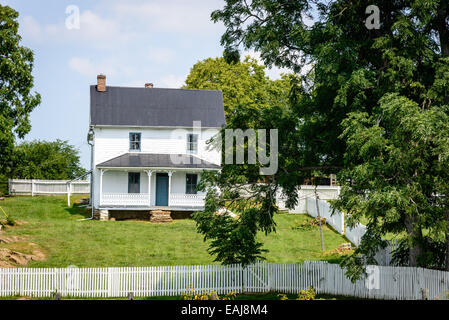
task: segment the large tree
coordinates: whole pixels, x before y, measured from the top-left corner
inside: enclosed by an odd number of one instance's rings
[[[275,104],[280,104],[287,106],[289,90],[289,75],[282,75],[282,79],[272,80],[266,75],[266,67],[258,63],[256,59],[247,56],[240,61],[240,57],[238,56],[233,60],[227,60],[223,57],[213,58],[208,58],[198,62],[192,67],[190,72],[186,79],[184,88],[193,89],[198,89],[221,90],[223,93],[225,112],[228,120],[234,114],[239,106],[255,106],[262,108]]]
[[[449,112],[449,3],[444,0],[380,0],[375,3],[380,10],[380,28],[366,28],[367,2],[359,0],[312,1],[302,0],[228,0],[223,8],[212,13],[212,20],[224,22],[226,29],[221,42],[231,52],[241,47],[254,49],[260,53],[265,64],[291,68],[302,75],[301,83],[292,87],[298,93],[291,96],[291,115],[276,124],[280,130],[291,128],[290,123],[295,122],[295,134],[281,141],[279,172],[270,179],[273,190],[280,186],[288,193],[290,205],[296,201],[295,190],[312,170],[324,172],[340,171],[340,179],[345,185],[338,208],[353,213],[353,222],[363,216],[369,220],[368,231],[355,255],[347,261],[347,266],[355,266],[352,271],[360,270],[361,259],[353,259],[363,254],[370,260],[377,247],[384,245],[381,239],[389,230],[405,235],[409,265],[435,266],[435,261],[429,261],[428,257],[437,256],[442,243],[447,243],[443,253],[446,257],[445,268],[449,270],[449,215],[447,211],[447,188],[444,183],[448,168],[447,150],[443,146],[448,140],[444,122]],[[264,204],[256,216],[271,216],[273,202]],[[380,205],[390,204],[382,214],[382,207],[370,210],[376,202]],[[312,67],[305,75],[306,66]],[[425,162],[430,168],[421,167]],[[416,132],[424,133],[421,138]],[[382,184],[381,175],[386,179]]]
[[[31,128],[29,116],[33,109],[40,103],[41,99],[39,94],[31,92],[33,85],[33,79],[32,72],[34,59],[32,51],[28,48],[21,46],[21,38],[18,32],[19,25],[17,20],[19,14],[14,10],[7,6],[0,5],[0,174],[7,174],[11,167],[11,157],[13,152],[15,137],[23,138],[29,132]]]

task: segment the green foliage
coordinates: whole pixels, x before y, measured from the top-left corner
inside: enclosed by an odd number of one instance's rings
[[[7,214],[3,208],[1,207],[0,206],[0,210],[2,214],[1,216],[0,214],[0,225],[5,226],[15,226],[16,224],[16,222],[12,216]]]
[[[22,138],[29,132],[31,128],[29,118],[30,113],[40,102],[42,97],[37,93],[32,94],[33,82],[32,72],[34,64],[33,52],[29,49],[20,45],[21,38],[18,32],[19,27],[18,20],[18,13],[8,6],[0,5],[0,174],[7,174],[9,169],[11,168],[10,163],[13,152],[15,136]]]
[[[232,291],[229,292],[225,295],[219,296],[216,291],[210,290],[204,290],[200,292],[198,292],[193,288],[188,288],[188,290],[182,295],[182,299],[185,300],[234,300],[237,294],[236,292]]]
[[[336,207],[346,210],[351,216],[349,222],[359,221],[363,216],[368,217],[368,235],[363,239],[364,243],[371,244],[372,250],[368,251],[365,245],[356,250],[356,254],[361,253],[371,257],[375,254],[375,248],[381,244],[378,238],[375,242],[375,236],[383,236],[389,232],[406,234],[403,243],[409,252],[407,261],[411,264],[419,266],[445,268],[445,260],[441,258],[447,235],[447,183],[449,176],[448,158],[449,152],[449,115],[444,108],[434,107],[423,109],[414,102],[396,94],[389,94],[379,101],[379,111],[371,116],[361,112],[351,113],[343,123],[343,134],[348,146],[345,156],[349,164],[345,169],[340,172],[341,181],[345,181],[339,200],[334,203]],[[372,234],[372,239],[367,237]]]
[[[315,288],[313,286],[309,286],[306,290],[300,290],[300,291],[296,300],[315,300],[316,292]]]
[[[196,212],[193,217],[197,224],[197,230],[204,235],[204,240],[210,240],[208,252],[216,258],[213,260],[226,264],[240,263],[244,265],[253,263],[257,260],[264,259],[262,253],[268,251],[262,248],[262,243],[256,240],[257,224],[254,216],[256,212],[255,208],[244,211],[238,218],[233,218],[225,214],[217,214],[216,212],[207,210],[203,212]],[[208,205],[210,207],[210,199]]]
[[[241,61],[237,50],[225,50],[224,57],[216,58],[209,58],[195,64],[192,68],[185,82],[186,84],[185,88],[190,89],[222,90],[226,117],[228,121],[240,106],[262,108],[272,104],[286,106],[289,90],[289,80],[288,75],[283,75],[282,80],[270,80],[265,74],[265,67],[258,64],[256,60],[247,56]]]
[[[316,291],[314,287],[313,286],[309,286],[306,290],[300,290],[296,299],[297,300],[315,300],[316,295]],[[282,300],[289,300],[288,296],[285,294],[278,294],[279,299]]]
[[[10,175],[13,178],[28,179],[37,179],[60,180],[73,179],[80,176],[87,171],[81,167],[80,162],[79,151],[65,141],[57,140],[53,142],[41,141],[37,140],[30,142],[23,142],[15,147],[14,152],[12,169]]]

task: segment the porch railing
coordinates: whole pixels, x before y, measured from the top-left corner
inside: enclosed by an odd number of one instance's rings
[[[100,205],[105,206],[105,205],[116,206],[149,206],[149,194],[145,193],[134,194],[132,193],[105,193],[101,195]]]
[[[105,193],[101,195],[100,204],[102,206],[149,206],[150,202],[149,195],[146,193],[137,194],[119,193]],[[172,193],[170,196],[170,207],[203,207],[204,203],[205,195],[196,194],[192,194]],[[154,204],[154,200],[150,203]]]
[[[198,207],[203,207],[204,203],[205,195],[195,194],[172,193],[170,197],[170,206],[179,206]]]

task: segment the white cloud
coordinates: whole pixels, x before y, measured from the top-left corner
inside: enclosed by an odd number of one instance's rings
[[[168,1],[148,1],[144,3],[137,1],[117,1],[112,7],[118,18],[125,21],[140,21],[144,23],[149,33],[154,32],[167,32],[188,34],[192,35],[197,32],[199,36],[206,34],[213,34],[223,31],[223,27],[221,23],[216,24],[211,21],[210,16],[211,12],[222,7],[224,2],[217,0],[209,0],[205,1],[191,0],[187,1],[183,0],[172,0]]]
[[[63,21],[53,24],[41,25],[37,20],[30,16],[24,17],[21,22],[23,30],[23,35],[34,41],[44,41],[52,43],[58,43],[93,46],[103,48],[112,48],[125,43],[133,39],[136,35],[131,32],[122,30],[120,23],[115,19],[110,19],[101,17],[90,10],[85,10],[80,15],[80,29],[68,29]]]
[[[42,30],[41,26],[38,21],[31,16],[24,16],[20,24],[21,32],[21,33],[25,34],[33,40],[36,41],[41,41],[42,39]]]
[[[186,76],[178,76],[170,74],[170,75],[165,76],[160,79],[160,84],[159,86],[156,82],[154,87],[176,88],[179,88],[185,84],[185,82]]]
[[[148,58],[149,58],[151,62],[164,63],[168,63],[173,61],[176,55],[175,51],[168,48],[150,48],[149,51]]]
[[[93,79],[99,74],[104,74],[110,77],[131,77],[135,75],[135,71],[132,67],[128,67],[127,65],[122,63],[116,59],[111,58],[99,61],[92,61],[91,59],[78,57],[74,57],[69,60],[69,67],[74,71],[82,75],[89,77]]]

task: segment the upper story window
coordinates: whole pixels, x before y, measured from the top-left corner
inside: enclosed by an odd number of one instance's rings
[[[197,153],[198,151],[198,135],[196,134],[188,134],[187,137],[187,152],[190,153]]]
[[[129,134],[130,147],[130,151],[141,151],[141,133],[136,133],[134,132]]]

